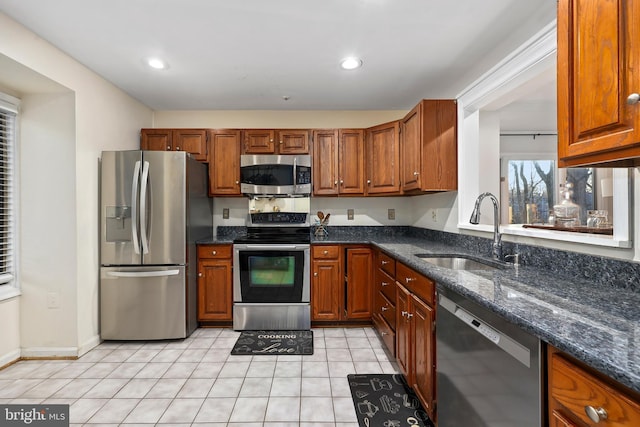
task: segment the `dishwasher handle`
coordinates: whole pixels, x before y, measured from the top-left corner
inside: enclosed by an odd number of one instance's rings
[[[491,326],[440,293],[438,297],[439,306],[453,314],[473,330],[485,337],[508,354],[528,368],[531,366],[531,359],[530,350],[507,335]]]

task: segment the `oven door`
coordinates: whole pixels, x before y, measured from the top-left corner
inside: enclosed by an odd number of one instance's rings
[[[310,303],[310,244],[234,244],[234,302],[239,303]]]

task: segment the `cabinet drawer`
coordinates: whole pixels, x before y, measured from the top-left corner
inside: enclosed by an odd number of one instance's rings
[[[387,349],[394,358],[396,354],[395,351],[395,333],[386,322],[384,319],[377,314],[374,314],[372,317],[374,325]]]
[[[382,292],[377,292],[375,298],[375,304],[374,311],[380,314],[384,318],[391,328],[395,331],[396,313],[395,305],[386,298]]]
[[[232,254],[232,245],[197,245],[197,255],[198,259],[220,259],[231,258]]]
[[[395,280],[390,276],[383,271],[377,268],[376,273],[376,287],[375,291],[383,293],[388,300],[395,305],[396,297],[395,284]]]
[[[395,259],[384,253],[379,251],[376,262],[378,267],[384,271],[392,277],[395,277],[396,267],[396,263]]]
[[[317,259],[338,259],[340,251],[340,247],[337,246],[312,245],[312,258]]]
[[[588,425],[594,425],[587,415],[586,409],[590,406],[596,410],[601,408],[606,411],[607,417],[599,422],[597,426],[616,427],[623,427],[640,426],[640,405],[621,392],[613,388],[588,372],[570,362],[559,354],[552,354],[551,359],[549,385],[550,395],[576,417]]]
[[[434,305],[435,295],[435,283],[426,277],[418,273],[412,269],[399,262],[396,264],[396,280],[421,299],[432,306]]]

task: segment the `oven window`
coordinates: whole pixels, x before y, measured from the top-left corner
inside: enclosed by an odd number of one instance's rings
[[[291,302],[298,303],[303,302],[302,297],[304,281],[304,251],[242,250],[239,254],[239,259],[241,298],[241,302],[257,303]]]
[[[274,257],[258,256],[249,256],[249,267],[251,286],[278,286],[293,287],[295,278],[295,260],[293,256],[278,256]]]

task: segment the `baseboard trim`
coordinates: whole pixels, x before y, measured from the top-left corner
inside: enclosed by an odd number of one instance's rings
[[[20,353],[20,349],[16,349],[4,355],[0,356],[0,370],[1,370],[15,363],[20,360],[21,355]]]
[[[21,352],[21,359],[42,359],[53,358],[77,358],[79,350],[75,347],[33,347],[29,348],[23,348]]]
[[[83,343],[82,343],[78,349],[77,355],[80,357],[88,352],[100,344],[102,341],[99,334],[97,334],[91,337]]]

